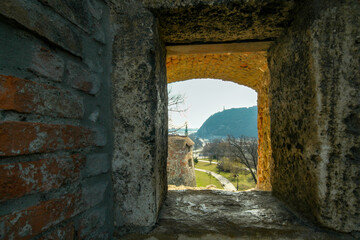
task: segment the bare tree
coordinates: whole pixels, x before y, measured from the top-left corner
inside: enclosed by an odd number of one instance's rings
[[[257,167],[258,155],[257,151],[258,147],[258,143],[256,138],[244,138],[246,137],[235,138],[231,136],[228,136],[227,141],[228,143],[231,156],[237,161],[245,165],[251,174],[255,183],[257,183],[257,175],[256,177]]]
[[[203,148],[203,154],[207,156],[211,159],[215,159],[218,160],[226,155],[226,151],[227,147],[226,148],[227,143],[220,139],[215,139],[210,142],[206,144]]]
[[[168,112],[171,113],[183,113],[187,111],[188,109],[189,108],[185,107],[185,95],[183,94],[173,94],[171,88],[168,88]],[[175,129],[168,133],[174,133],[183,128],[186,125],[179,126],[175,126],[172,122],[172,120],[170,116],[169,117],[168,123],[170,127],[170,128]]]
[[[185,95],[183,94],[173,94],[171,88],[168,88],[168,111],[171,112],[183,112],[187,111],[187,108],[184,108],[185,100]]]

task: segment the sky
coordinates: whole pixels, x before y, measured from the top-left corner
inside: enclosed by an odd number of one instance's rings
[[[179,113],[169,112],[169,118],[171,118],[172,125],[179,127],[188,122],[188,128],[200,128],[204,121],[213,114],[222,110],[225,109],[257,106],[257,93],[252,89],[232,82],[213,79],[193,79],[189,80],[168,84],[168,88],[171,88],[171,94],[181,94],[185,95],[185,104],[181,107],[188,110],[183,113]]]

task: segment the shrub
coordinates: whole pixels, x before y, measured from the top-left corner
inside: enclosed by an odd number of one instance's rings
[[[229,158],[226,158],[224,157],[218,160],[217,168],[219,170],[217,171],[230,172],[232,164]]]

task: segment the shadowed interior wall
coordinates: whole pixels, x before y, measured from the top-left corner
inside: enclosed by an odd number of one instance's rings
[[[60,1],[7,0],[0,2],[0,239],[107,239],[113,236],[111,163],[112,145],[112,117],[110,105],[111,38],[109,28],[109,7],[103,0],[85,1],[72,0]]]
[[[360,1],[352,1],[308,1],[300,6],[297,12],[296,19],[292,25],[269,51],[269,66],[271,75],[270,92],[271,139],[274,163],[271,179],[274,194],[295,208],[301,213],[327,227],[341,231],[347,232],[360,230],[359,218],[360,200],[359,196],[360,190],[360,163],[359,159],[360,139],[360,101],[359,38],[360,34],[359,21]]]
[[[159,28],[162,39],[166,45],[186,43],[211,43],[245,41],[253,39],[260,40],[275,38],[281,35],[282,31],[287,27],[290,20],[295,1],[291,0],[244,1],[234,0],[184,0],[180,1],[168,0],[141,0],[157,17],[159,21]]]
[[[148,231],[155,225],[160,207],[166,195],[167,187],[166,170],[167,148],[167,102],[165,56],[165,51],[159,39],[155,17],[137,1],[131,1],[125,2],[120,1],[112,4],[112,18],[114,35],[113,50],[113,70],[112,75],[114,123],[114,150],[112,164],[112,174],[114,186],[114,225],[117,236],[129,232],[143,232]]]

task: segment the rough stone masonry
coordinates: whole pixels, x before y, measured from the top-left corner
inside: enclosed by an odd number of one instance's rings
[[[9,0],[0,2],[0,239],[109,239],[129,233],[149,232],[155,225],[167,194],[166,160],[167,156],[167,75],[167,48],[176,46],[207,45],[212,47],[191,59],[192,64],[214,70],[206,61],[223,66],[219,57],[212,50],[235,43],[249,56],[256,56],[256,46],[260,46],[269,67],[258,71],[252,62],[229,65],[223,73],[250,72],[258,83],[255,87],[259,95],[259,145],[261,189],[272,189],[272,194],[282,201],[298,215],[312,221],[315,225],[357,237],[360,231],[360,159],[360,72],[359,68],[360,4],[358,0],[261,1],[257,0],[186,0],[182,1],[160,0]],[[242,55],[227,46],[229,56]],[[186,56],[176,56],[171,59],[190,59],[192,51]],[[237,74],[226,80],[236,82]],[[182,76],[194,77],[189,73]]]
[[[167,171],[167,184],[170,185],[181,186],[181,185],[193,187],[196,187],[195,167],[193,159],[193,149],[194,143],[189,137],[185,136],[169,135],[168,140],[168,148]]]

